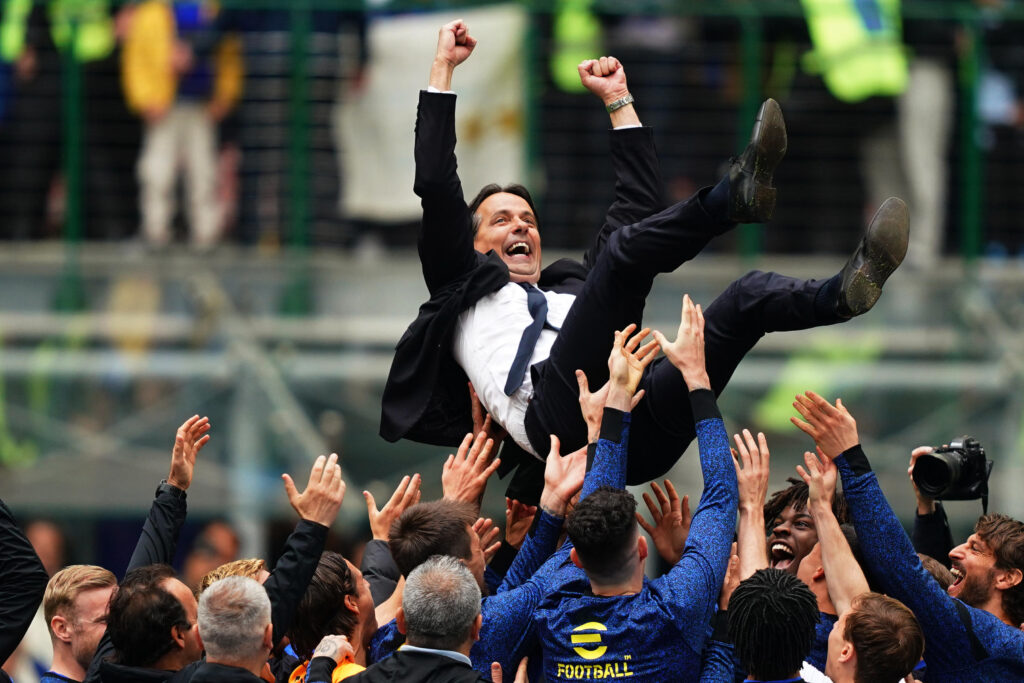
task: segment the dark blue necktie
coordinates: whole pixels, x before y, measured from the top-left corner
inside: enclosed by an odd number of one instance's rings
[[[515,357],[510,369],[504,389],[504,393],[509,396],[516,392],[523,383],[529,362],[546,321],[548,307],[546,297],[542,291],[528,283],[518,283],[526,290],[528,311],[533,320],[523,331]]]

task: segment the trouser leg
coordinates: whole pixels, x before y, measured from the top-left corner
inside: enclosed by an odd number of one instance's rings
[[[770,332],[804,329],[841,322],[828,305],[818,301],[818,293],[827,280],[802,280],[770,272],[752,271],[735,281],[706,308],[705,315],[705,359],[712,390],[719,396],[740,362],[762,336]],[[629,449],[628,482],[633,484],[646,482],[667,472],[678,459],[696,434],[688,396],[688,390],[679,371],[664,358],[659,358],[647,369],[638,389],[645,389],[646,395],[634,411]]]
[[[548,434],[558,434],[565,451],[581,447],[586,441],[586,428],[578,409],[578,387],[574,371],[579,368],[585,372],[592,387],[598,388],[608,379],[607,362],[615,331],[642,320],[645,302],[657,273],[672,271],[698,254],[711,238],[730,227],[718,218],[724,214],[708,203],[709,190],[702,190],[694,196],[636,224],[621,228],[612,234],[588,276],[583,288],[569,312],[547,360],[533,369],[534,394],[527,411],[526,426],[534,449],[543,454],[548,450]]]
[[[189,104],[187,111],[190,134],[185,142],[186,164],[186,186],[188,195],[190,232],[192,245],[201,248],[209,248],[216,244],[218,237],[218,213],[216,197],[216,170],[217,158],[216,125],[201,104]]]
[[[137,169],[140,187],[141,199],[140,203],[143,233],[149,244],[164,245],[171,241],[171,225],[174,209],[174,186],[177,173],[180,114],[177,106],[173,106],[161,120],[146,123]],[[186,129],[183,134],[189,134]]]

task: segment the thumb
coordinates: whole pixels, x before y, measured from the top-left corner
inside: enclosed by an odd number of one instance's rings
[[[655,339],[664,351],[666,346],[669,346],[669,343],[663,333],[655,329],[652,333]]]
[[[493,683],[503,683],[503,674],[501,665],[497,662],[492,662],[491,667],[491,679]]]
[[[560,440],[556,435],[552,434],[550,437],[550,444],[551,444],[548,457],[555,456],[560,456]]]
[[[300,496],[292,479],[288,473],[281,474],[287,496],[290,502],[294,502]]]
[[[368,491],[363,490],[363,494],[367,507],[368,512],[371,517],[378,513],[378,510],[373,495]]]

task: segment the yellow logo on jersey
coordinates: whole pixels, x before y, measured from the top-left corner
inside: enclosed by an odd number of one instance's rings
[[[575,633],[584,630],[588,630],[607,631],[606,627],[602,624],[597,622],[587,622],[575,628],[574,633],[571,637],[571,641],[572,645],[593,644],[599,645],[591,649],[584,647],[573,647],[574,651],[581,657],[587,660],[591,660],[599,658],[607,652],[607,646],[601,644],[601,633]]]

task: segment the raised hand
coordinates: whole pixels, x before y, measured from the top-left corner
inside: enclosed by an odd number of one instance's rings
[[[930,446],[921,446],[914,449],[911,454],[911,457],[907,473],[914,491],[917,503],[917,515],[929,515],[936,512],[935,499],[927,496],[921,493],[913,479],[913,471],[917,460],[920,456],[934,452],[934,448]]]
[[[622,390],[632,397],[643,375],[644,370],[656,357],[659,345],[656,340],[639,347],[640,343],[650,332],[649,328],[644,328],[634,335],[637,325],[631,323],[624,330],[616,332],[612,350],[608,360],[610,391]]]
[[[285,490],[291,505],[303,520],[317,523],[329,527],[333,524],[344,498],[346,485],[343,480],[337,454],[332,453],[329,457],[319,456],[314,462],[305,491],[299,493],[290,475],[282,474]]]
[[[551,515],[558,517],[564,516],[570,500],[582,487],[584,477],[586,473],[586,447],[564,456],[560,456],[560,440],[551,434],[551,448],[545,463],[545,471],[544,475],[545,485],[539,502],[541,509]]]
[[[833,461],[819,447],[816,455],[808,451],[804,455],[805,468],[799,465],[795,469],[808,486],[808,507],[818,505],[824,508],[831,509],[837,483],[838,471]]]
[[[468,26],[460,19],[444,25],[439,31],[437,48],[431,68],[429,84],[441,91],[447,91],[451,89],[451,80],[454,69],[469,57],[476,45],[477,41],[469,35]]]
[[[210,437],[207,433],[210,428],[209,418],[195,415],[183,423],[177,430],[173,447],[170,469],[167,479],[168,483],[184,491],[188,489],[191,483],[198,454],[208,441]]]
[[[485,562],[489,564],[491,560],[502,544],[497,540],[501,530],[493,524],[493,520],[489,518],[478,518],[472,528],[479,538],[481,547],[483,551]]]
[[[501,443],[507,435],[506,430],[500,425],[493,421],[492,417],[487,413],[474,388],[470,381],[468,385],[471,403],[471,412],[473,423],[473,433],[478,434],[481,432],[486,432],[488,438],[492,439],[496,445]]]
[[[759,432],[756,443],[749,430],[744,429],[742,439],[739,434],[733,435],[737,447],[734,451],[734,464],[737,476],[739,492],[739,505],[741,509],[759,509],[763,507],[768,488],[770,455],[764,434]]]
[[[337,664],[346,658],[351,659],[354,657],[354,649],[345,635],[326,635],[320,642],[314,651],[313,658],[324,656],[331,657]]]
[[[730,553],[730,557],[719,598],[719,608],[722,610],[727,610],[731,596],[741,580],[740,571],[740,558],[737,552],[737,545],[734,541]]]
[[[647,522],[640,513],[636,513],[638,522],[651,538],[660,556],[671,565],[676,564],[682,556],[692,519],[689,507],[688,496],[684,496],[681,502],[672,482],[665,478],[664,482],[667,495],[656,482],[651,482],[651,488],[658,501],[657,506],[649,494],[645,492],[643,498],[651,514],[653,524]]]
[[[841,399],[837,399],[835,407],[814,391],[806,391],[804,396],[797,395],[793,405],[806,421],[802,421],[795,417],[790,418],[791,422],[800,429],[811,436],[824,453],[832,459],[860,443],[855,420],[843,405]]]
[[[506,518],[505,539],[508,544],[516,548],[520,548],[532,524],[538,508],[506,497]]]
[[[419,473],[411,476],[404,476],[391,497],[382,509],[378,510],[373,495],[368,491],[363,491],[363,495],[366,502],[372,535],[375,540],[389,541],[389,531],[392,524],[408,507],[416,504],[420,501],[421,493],[420,489],[421,479]]]
[[[688,295],[684,295],[682,305],[681,320],[676,340],[670,343],[661,331],[654,331],[654,337],[659,343],[666,357],[681,373],[687,386],[690,390],[711,388],[705,365],[704,342],[704,319],[701,307],[694,304]]]
[[[606,105],[624,97],[629,94],[624,68],[617,58],[605,56],[598,59],[586,60],[577,66],[581,82],[585,88],[601,99]]]
[[[474,438],[472,434],[467,434],[456,454],[450,455],[443,467],[442,474],[443,498],[448,499],[469,502],[479,507],[480,501],[485,491],[488,479],[500,465],[500,458],[489,459],[494,444],[493,440],[487,438],[486,432],[481,431]]]

